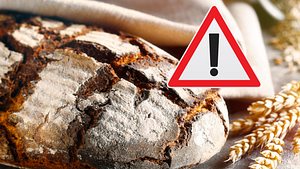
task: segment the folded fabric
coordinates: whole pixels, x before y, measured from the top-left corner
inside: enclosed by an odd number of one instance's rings
[[[269,64],[264,42],[263,40],[262,33],[256,12],[254,10],[251,6],[245,3],[241,2],[235,2],[228,5],[228,7],[234,18],[238,24],[245,42],[246,50],[246,57],[249,63],[254,71],[260,82],[262,86],[258,87],[236,88],[224,88],[220,90],[221,95],[227,96],[231,98],[251,98],[255,99],[261,97],[274,96],[274,89],[271,76]]]
[[[27,12],[48,16],[55,16],[79,22],[92,24],[109,27],[127,32],[141,37],[159,46],[187,46],[191,40],[210,7],[214,5],[218,7],[230,29],[245,53],[247,58],[259,79],[261,83],[261,87],[257,88],[222,88],[220,92],[224,97],[231,98],[242,98],[268,96],[273,94],[273,87],[266,54],[257,17],[251,8],[246,7],[245,11],[232,7],[234,15],[238,22],[238,24],[227,8],[221,0],[187,0],[189,1],[178,0],[102,0],[103,2],[87,0],[0,0],[0,9]],[[239,15],[244,17],[248,19],[239,18]]]
[[[218,6],[220,10],[237,40],[242,44],[241,32],[238,29],[234,20],[221,0],[194,0],[184,1],[176,0],[172,1],[153,0],[150,1],[146,0],[120,0],[118,4],[128,7],[133,6],[136,4],[147,4],[142,8],[145,9],[148,5],[150,9],[156,7],[156,16],[150,14],[155,14],[152,10],[148,10],[149,14],[143,13],[138,11],[143,9],[136,6],[136,10],[134,10],[110,4],[109,3],[117,3],[117,1],[109,1],[106,3],[88,0],[6,0],[0,0],[0,9],[6,9],[32,13],[49,16],[57,16],[79,22],[111,27],[120,30],[140,36],[149,41],[158,45],[171,46],[187,46],[197,30],[199,25],[202,21],[206,13],[212,5]],[[173,20],[170,16],[179,12],[181,13],[175,16],[179,16],[185,13],[181,19]],[[165,14],[158,11],[164,11],[169,14],[165,18],[161,17]],[[172,17],[176,19],[180,17]]]

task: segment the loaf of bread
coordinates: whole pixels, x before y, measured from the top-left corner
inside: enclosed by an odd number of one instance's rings
[[[2,12],[0,16],[0,153],[0,164],[33,168],[128,168],[179,168],[196,165],[205,161],[218,152],[224,144],[228,134],[228,120],[227,109],[223,100],[216,90],[206,90],[194,88],[169,88],[167,84],[168,80],[175,68],[178,60],[157,47],[140,38],[117,31],[56,20],[23,14]]]

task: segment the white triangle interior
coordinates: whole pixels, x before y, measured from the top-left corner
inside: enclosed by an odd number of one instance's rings
[[[230,45],[221,29],[215,19],[214,19],[210,25],[207,31],[198,46],[182,74],[180,77],[180,80],[249,80],[249,78],[238,59]],[[212,76],[210,73],[211,68],[210,63],[210,59],[209,34],[212,33],[219,33],[219,43],[218,62],[218,66],[217,68],[218,72],[218,76]]]

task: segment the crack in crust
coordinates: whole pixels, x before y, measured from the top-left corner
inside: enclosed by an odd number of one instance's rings
[[[39,73],[46,67],[47,63],[54,61],[43,57],[46,53],[50,53],[57,49],[61,44],[72,40],[78,35],[86,33],[86,30],[73,36],[69,37],[60,38],[58,34],[54,30],[46,32],[42,27],[37,30],[39,34],[40,33],[45,34],[45,39],[36,47],[32,48],[25,44],[22,44],[14,38],[12,36],[11,32],[18,29],[20,26],[14,21],[11,29],[3,30],[0,28],[1,37],[12,50],[20,52],[25,54],[25,58],[15,69],[11,71],[6,74],[6,78],[2,80],[6,83],[7,88],[5,88],[6,92],[5,97],[10,98],[8,102],[0,107],[1,110],[0,115],[0,126],[4,129],[6,137],[9,143],[10,150],[14,158],[14,163],[21,166],[34,167],[42,165],[39,160],[32,159],[29,160],[28,156],[24,153],[24,149],[23,145],[22,140],[16,130],[15,126],[18,122],[14,124],[11,123],[12,113],[21,109],[23,103],[26,98],[33,93],[35,83],[40,80]],[[47,164],[48,162],[50,168],[66,168],[68,165],[68,168],[72,168],[73,165],[76,169],[80,166],[87,166],[84,168],[91,168],[84,164],[80,164],[76,163],[72,164],[64,164],[46,159],[45,158],[43,163]],[[23,18],[17,18],[16,20],[23,22]],[[29,21],[27,27],[31,27]]]
[[[191,132],[191,125],[195,120],[196,117],[201,113],[205,113],[209,111],[214,112],[216,108],[213,103],[214,101],[217,97],[217,93],[213,91],[207,91],[204,96],[205,99],[201,100],[198,100],[193,107],[187,107],[186,109],[186,113],[183,114],[177,118],[177,122],[179,126],[180,130],[178,137],[175,141],[168,143],[169,146],[179,148],[185,145],[187,146],[189,140],[192,133]]]
[[[93,168],[83,163],[79,157],[78,153],[85,144],[86,133],[97,125],[103,114],[104,107],[111,104],[111,100],[109,99],[101,103],[95,102],[89,100],[92,95],[110,91],[113,85],[117,83],[122,78],[134,84],[138,91],[134,99],[134,108],[139,107],[143,102],[149,98],[150,89],[155,89],[161,92],[167,99],[180,107],[185,113],[179,115],[176,120],[179,130],[177,137],[174,140],[166,143],[161,149],[162,160],[147,156],[131,160],[128,164],[140,161],[145,161],[162,166],[171,167],[172,161],[172,150],[187,146],[192,134],[192,124],[200,113],[213,112],[217,112],[224,125],[225,131],[225,136],[227,136],[228,130],[226,126],[226,121],[221,112],[215,106],[215,102],[221,97],[214,91],[209,91],[202,95],[198,95],[188,89],[184,89],[181,91],[167,87],[166,82],[168,78],[167,73],[174,68],[178,61],[175,59],[163,53],[143,40],[139,38],[120,33],[119,36],[111,35],[113,40],[118,39],[126,48],[115,52],[113,47],[108,45],[91,42],[81,36],[94,32],[100,32],[101,36],[111,36],[97,28],[86,27],[73,35],[62,36],[59,32],[68,27],[64,24],[60,25],[57,22],[58,27],[43,27],[43,23],[39,19],[33,18],[28,18],[21,21],[21,25],[14,22],[14,26],[9,31],[5,31],[0,27],[0,39],[5,39],[4,41],[14,50],[23,53],[25,57],[24,61],[18,65],[15,69],[7,74],[7,83],[9,87],[9,96],[12,100],[7,104],[7,107],[1,106],[0,119],[0,129],[4,129],[6,138],[11,148],[10,150],[14,158],[14,164],[30,167],[42,166],[44,164],[50,165],[45,168]],[[80,55],[87,55],[102,63],[109,63],[97,70],[96,74],[79,86],[74,95],[76,96],[75,107],[79,113],[68,125],[67,131],[74,144],[68,147],[68,158],[71,164],[62,164],[62,162],[53,160],[49,157],[42,153],[44,161],[40,163],[39,159],[35,159],[27,156],[25,152],[25,148],[16,128],[18,122],[17,118],[13,124],[9,119],[14,111],[21,109],[24,102],[28,97],[34,93],[35,86],[41,79],[39,74],[52,62],[58,61],[55,59],[47,57],[47,55],[53,53],[56,49],[71,50]],[[44,37],[38,43],[38,45],[33,47],[27,44],[23,44],[18,40],[12,36],[14,31],[21,28],[24,24],[26,28],[38,27],[36,34],[40,34]],[[49,119],[49,113],[44,117],[44,121],[37,128],[37,133]],[[64,109],[67,105],[57,108],[57,114],[60,109]],[[117,46],[115,50],[119,49],[118,43],[113,44]],[[134,51],[128,53],[128,48]],[[83,101],[90,102],[89,105]],[[81,41],[78,37],[82,37]]]

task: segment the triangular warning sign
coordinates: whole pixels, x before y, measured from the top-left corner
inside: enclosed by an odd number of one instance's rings
[[[237,42],[233,36],[221,15],[216,6],[213,6],[210,10],[190,44],[185,52],[168,84],[171,87],[257,87],[261,85],[245,57]]]

